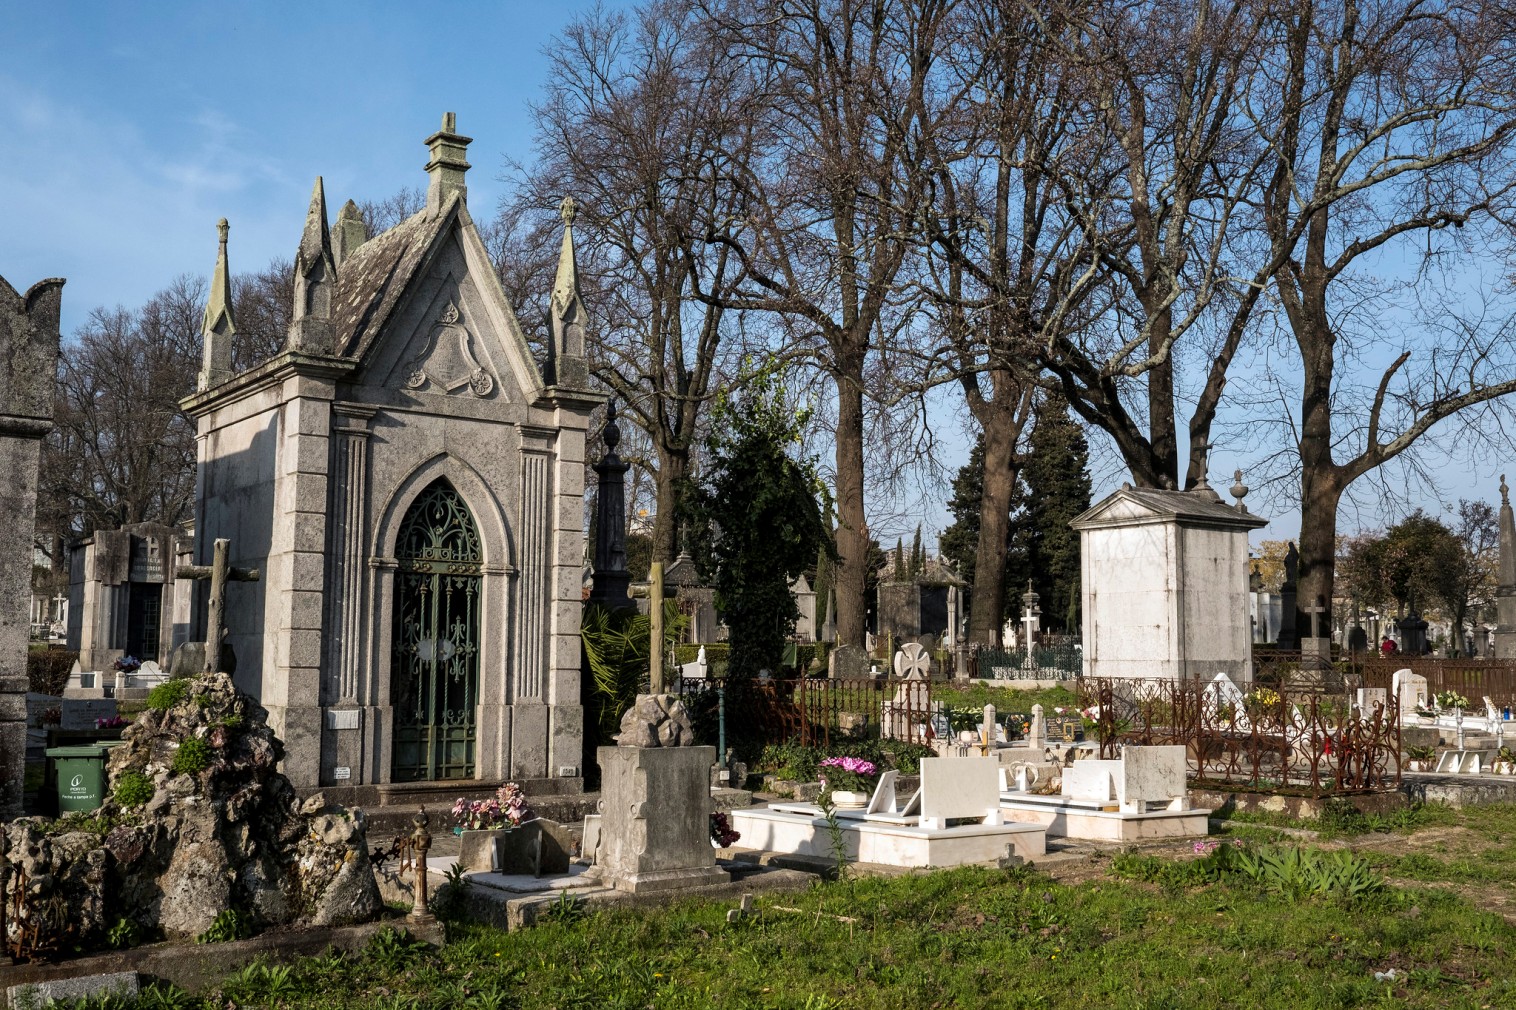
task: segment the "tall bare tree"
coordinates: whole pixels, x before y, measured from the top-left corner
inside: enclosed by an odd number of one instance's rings
[[[1291,434],[1301,482],[1300,601],[1332,601],[1338,507],[1348,485],[1415,446],[1440,422],[1458,416],[1475,421],[1474,409],[1516,390],[1512,320],[1465,319],[1469,291],[1445,292],[1432,267],[1460,272],[1462,284],[1488,294],[1503,281],[1485,270],[1491,250],[1508,249],[1516,179],[1516,11],[1509,3],[1445,4],[1410,0],[1337,1],[1276,4],[1267,65],[1270,87],[1252,94],[1248,111],[1267,150],[1272,174],[1264,196],[1264,223],[1278,263],[1274,284],[1300,362],[1299,416]],[[1384,274],[1397,257],[1423,271],[1402,285],[1387,284]],[[1389,362],[1361,384],[1354,374],[1378,352]],[[1461,432],[1479,437],[1480,425],[1469,424]],[[1417,302],[1435,306],[1417,319]]]
[[[1056,43],[1066,97],[1059,114],[1078,118],[1084,157],[1053,163],[1069,210],[1085,233],[1081,241],[1114,289],[1109,309],[1084,326],[1067,328],[1046,343],[1040,360],[1056,375],[1071,406],[1083,420],[1108,433],[1139,486],[1191,488],[1201,479],[1210,435],[1232,365],[1273,265],[1251,238],[1246,217],[1255,201],[1263,160],[1251,132],[1235,111],[1259,74],[1259,38],[1268,21],[1263,0],[1164,0],[1136,5],[1107,0],[1052,5],[1040,18],[1046,40]],[[1204,376],[1197,390],[1184,389],[1180,367],[1195,362]],[[1180,456],[1179,410],[1190,407],[1187,458]]]
[[[535,107],[539,157],[504,216],[519,216],[522,204],[540,211],[531,245],[556,247],[558,202],[567,194],[577,198],[580,279],[598,319],[601,339],[592,347],[594,373],[624,402],[626,414],[649,436],[656,493],[652,558],[670,561],[677,549],[676,530],[701,414],[722,374],[728,311],[721,302],[741,274],[730,250],[690,240],[735,214],[738,191],[732,176],[744,160],[752,123],[742,69],[711,47],[695,13],[684,3],[651,2],[631,12],[592,11],[570,22],[552,46],[545,101]],[[691,276],[698,276],[707,299],[692,296]]]
[[[740,291],[718,300],[727,307],[778,315],[793,343],[805,346],[832,383],[837,401],[835,439],[837,641],[858,644],[864,640],[869,535],[864,497],[864,395],[869,357],[902,317],[891,314],[901,293],[901,271],[912,248],[926,181],[924,136],[936,129],[929,98],[942,31],[955,3],[943,0],[898,4],[875,0],[707,0],[696,5],[713,29],[713,44],[746,69],[762,102],[756,111],[750,162],[737,166],[741,208],[704,236],[737,256],[745,273]],[[701,295],[716,299],[702,278]]]

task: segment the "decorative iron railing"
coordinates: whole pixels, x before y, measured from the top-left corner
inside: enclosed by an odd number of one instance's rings
[[[1401,736],[1396,698],[1360,713],[1345,696],[1263,687],[1229,693],[1211,682],[1191,680],[1104,679],[1083,681],[1080,688],[1105,757],[1114,757],[1118,744],[1185,746],[1190,778],[1197,783],[1303,793],[1313,795],[1395,789],[1401,779]]]
[[[761,744],[785,742],[796,739],[808,746],[830,746],[834,739],[873,734],[892,739],[925,741],[930,735],[932,682],[878,678],[855,679],[799,678],[745,681],[683,678],[678,687],[687,704],[707,712],[711,707],[711,695],[722,689],[727,739],[747,739]]]
[[[1035,646],[1029,659],[1024,649],[1003,649],[981,648],[969,658],[969,676],[997,680],[1014,680],[1075,679],[1082,676],[1083,664],[1081,647],[1078,639],[1064,639],[1055,643]]]

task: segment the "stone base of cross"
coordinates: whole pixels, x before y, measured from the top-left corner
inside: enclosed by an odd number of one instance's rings
[[[224,616],[226,585],[228,581],[260,581],[259,569],[244,569],[231,567],[228,562],[229,540],[224,537],[214,540],[212,566],[182,566],[175,571],[178,579],[210,579],[210,586],[206,630],[204,672],[224,672],[222,660],[222,647],[226,632]]]

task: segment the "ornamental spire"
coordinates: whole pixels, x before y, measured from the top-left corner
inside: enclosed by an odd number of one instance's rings
[[[202,391],[226,381],[232,374],[232,340],[236,331],[228,265],[228,245],[229,225],[226,217],[218,221],[218,253],[208,300],[202,322],[203,352],[202,367],[197,380],[197,388]]]

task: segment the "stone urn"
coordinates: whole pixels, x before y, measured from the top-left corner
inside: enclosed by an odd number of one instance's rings
[[[831,803],[834,808],[841,809],[861,809],[867,805],[869,798],[869,794],[862,792],[847,790],[833,790],[830,794]]]

